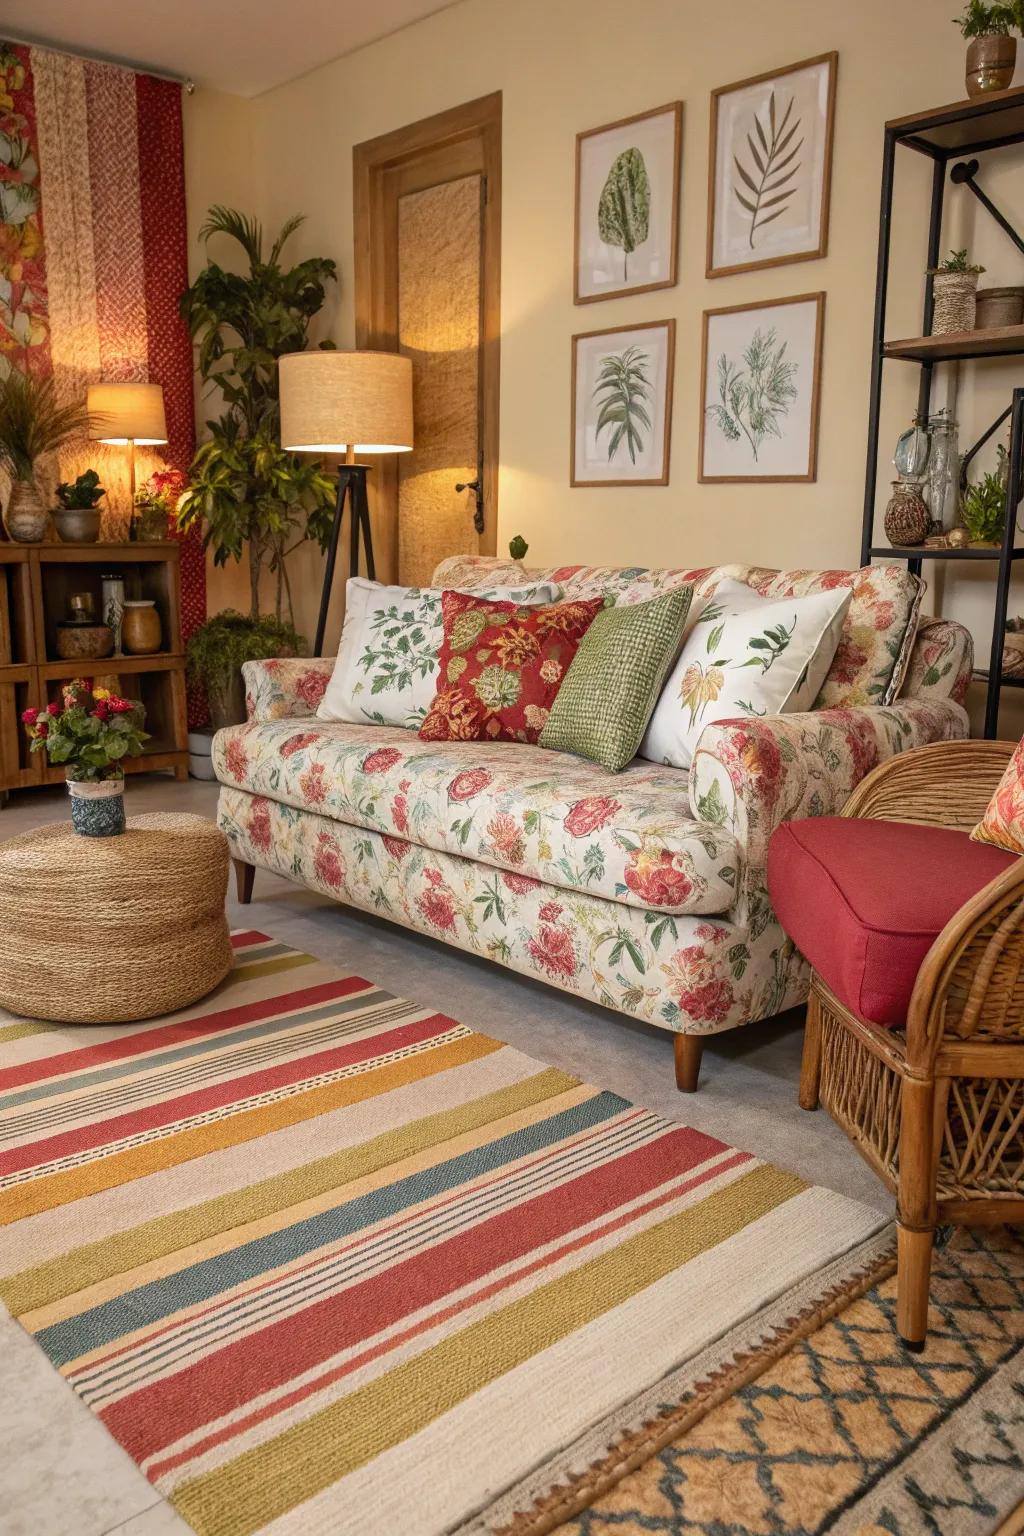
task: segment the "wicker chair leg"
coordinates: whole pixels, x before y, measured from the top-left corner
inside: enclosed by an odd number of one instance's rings
[[[910,1349],[922,1349],[926,1338],[931,1258],[936,1220],[936,1172],[935,1081],[904,1077],[901,1087],[897,1201],[898,1231],[897,1330]]]
[[[697,1091],[704,1041],[702,1036],[676,1034],[674,1038],[675,1066],[676,1085],[679,1091],[691,1093]]]
[[[934,1235],[934,1230],[914,1231],[899,1223],[897,1229],[897,1330],[904,1344],[912,1351],[919,1352],[924,1349],[927,1330],[931,1260]]]
[[[237,899],[240,904],[249,904],[251,901],[256,870],[255,866],[233,857],[232,862],[235,870]]]
[[[813,989],[813,978],[812,988],[807,1004],[798,1100],[800,1107],[810,1111],[817,1110],[819,1103],[822,1041],[821,1036],[821,1010],[819,1001]]]

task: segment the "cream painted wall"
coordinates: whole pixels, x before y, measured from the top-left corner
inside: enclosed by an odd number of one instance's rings
[[[259,211],[271,226],[296,209],[309,215],[294,249],[338,258],[342,282],[321,327],[343,345],[353,342],[351,149],[355,143],[489,91],[503,91],[502,383],[499,550],[519,531],[530,541],[530,562],[599,561],[665,565],[744,560],[778,566],[854,565],[858,560],[882,137],[884,119],[963,96],[963,44],[949,20],[955,0],[864,0],[855,7],[841,0],[775,0],[771,7],[740,0],[709,25],[706,8],[692,0],[648,0],[624,10],[620,0],[466,0],[418,24],[245,104]],[[829,254],[825,259],[711,281],[704,279],[709,88],[833,49],[840,53]],[[698,486],[696,479],[701,311],[711,307],[819,290],[827,296],[818,481],[814,485]],[[577,308],[572,302],[573,166],[575,132],[676,99],[684,101],[680,281],[674,289]],[[671,484],[662,490],[569,489],[569,338],[578,331],[670,316],[678,320]],[[918,332],[930,165],[902,150],[896,216],[890,335]],[[959,191],[954,195],[946,242],[973,238],[992,282],[1024,281],[1024,261]],[[913,411],[917,370],[888,364],[883,463]],[[995,414],[1009,380],[1003,364],[978,383],[966,382],[961,395],[965,433]],[[987,608],[980,576],[947,588],[948,606],[984,634]],[[1005,158],[989,185],[1024,224],[1020,159]],[[311,628],[316,607],[317,561],[304,559],[297,567],[304,622]],[[220,160],[197,118],[194,149]]]

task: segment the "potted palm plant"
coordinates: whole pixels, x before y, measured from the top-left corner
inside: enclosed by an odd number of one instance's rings
[[[84,405],[61,405],[57,400],[52,379],[41,378],[12,369],[0,386],[0,462],[11,476],[13,483],[5,520],[11,537],[21,542],[39,542],[46,532],[49,512],[36,481],[37,464],[43,455],[57,450],[71,437],[88,426],[90,419]]]
[[[1013,78],[1016,60],[1016,38],[1010,34],[1024,30],[1024,0],[969,0],[962,14],[953,20],[969,43],[966,60],[966,90],[971,97],[1008,88]]]

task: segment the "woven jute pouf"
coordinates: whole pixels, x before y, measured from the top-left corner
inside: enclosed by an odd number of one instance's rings
[[[125,834],[91,839],[74,833],[69,821],[49,825],[0,844],[0,1005],[19,1017],[85,1024],[130,1022],[173,1012],[205,996],[231,970],[232,953],[225,913],[229,855],[226,839],[213,823],[199,816],[151,813],[129,819]]]

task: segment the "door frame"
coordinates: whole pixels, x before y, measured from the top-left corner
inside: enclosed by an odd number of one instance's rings
[[[493,555],[497,546],[500,356],[501,179],[502,93],[497,91],[359,144],[353,147],[354,304],[356,347],[395,350],[398,345],[397,219],[389,218],[385,193],[388,178],[398,171],[412,189],[417,165],[439,150],[464,148],[464,169],[455,169],[460,155],[453,155],[453,180],[478,170],[483,179],[480,345],[480,406],[479,425],[483,471],[484,532],[480,535],[480,552]],[[394,580],[397,572],[398,528],[398,475],[395,457],[382,458],[374,475],[376,494],[372,514],[374,542],[386,579]],[[430,177],[423,186],[441,184]]]

